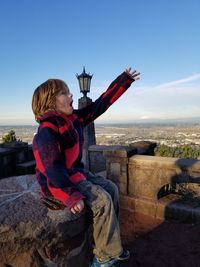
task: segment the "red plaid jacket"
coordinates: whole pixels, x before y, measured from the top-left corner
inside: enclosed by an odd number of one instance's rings
[[[64,114],[58,114],[55,112],[48,112],[41,118],[37,133],[34,137],[33,142],[33,150],[36,161],[36,175],[43,195],[52,196],[61,201],[69,208],[70,208],[80,200],[84,198],[82,194],[74,189],[74,185],[87,177],[87,173],[84,169],[83,163],[81,162],[83,141],[83,128],[93,121],[108,109],[130,86],[133,81],[133,78],[125,72],[124,72],[114,80],[107,89],[95,102],[84,108],[78,110],[74,110],[72,115],[68,116]]]

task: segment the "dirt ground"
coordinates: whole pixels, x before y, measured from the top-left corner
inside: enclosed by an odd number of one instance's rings
[[[131,254],[130,260],[126,263],[121,264],[121,267],[200,267],[200,225],[196,223],[196,225],[179,223],[170,221],[165,221],[155,220],[152,218],[147,216],[136,214],[123,210],[121,212],[121,233],[124,246],[130,250]]]

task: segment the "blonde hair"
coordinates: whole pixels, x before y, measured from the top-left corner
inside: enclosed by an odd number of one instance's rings
[[[33,94],[32,101],[32,109],[35,116],[36,121],[40,122],[40,119],[43,115],[49,111],[56,111],[56,96],[63,88],[66,85],[64,81],[57,79],[49,79],[36,88]]]

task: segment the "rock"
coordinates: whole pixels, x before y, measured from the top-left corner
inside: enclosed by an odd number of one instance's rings
[[[154,150],[157,145],[155,142],[147,141],[136,141],[138,142],[131,143],[130,147],[132,148],[136,148],[137,150],[137,154],[142,155],[152,155],[153,157],[154,153]]]
[[[80,214],[76,215],[70,213],[67,209],[61,210],[50,210],[40,200],[39,186],[37,181],[35,175],[26,175],[22,176],[12,177],[0,180],[0,267],[74,267],[78,266],[85,267],[89,267],[89,258],[91,249],[89,245],[90,243],[90,233],[91,213],[87,210]]]

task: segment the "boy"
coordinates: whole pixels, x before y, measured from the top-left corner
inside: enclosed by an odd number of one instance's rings
[[[33,150],[36,161],[36,175],[41,188],[41,192],[43,196],[50,196],[60,201],[74,214],[79,213],[84,209],[85,204],[91,208],[93,215],[93,234],[95,243],[94,256],[92,267],[108,267],[116,265],[121,261],[129,258],[129,252],[122,248],[118,221],[119,201],[118,190],[115,184],[109,180],[91,173],[84,169],[83,163],[81,162],[83,141],[83,128],[93,121],[108,109],[130,86],[134,81],[139,79],[139,73],[131,68],[127,69],[111,83],[107,90],[93,103],[86,107],[78,110],[73,110],[73,96],[66,83],[57,79],[49,79],[38,87],[33,94],[32,103],[32,108],[36,119],[39,124],[38,131],[33,140]]]

